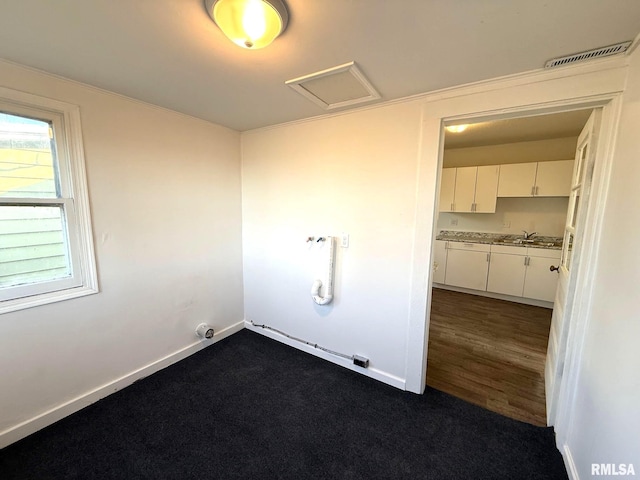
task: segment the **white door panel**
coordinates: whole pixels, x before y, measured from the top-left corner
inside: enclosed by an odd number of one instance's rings
[[[580,247],[580,234],[583,229],[584,205],[588,196],[595,155],[595,130],[599,122],[600,110],[594,110],[579,137],[577,146],[570,191],[568,211],[565,225],[562,255],[558,273],[557,288],[550,331],[547,356],[545,366],[545,390],[547,409],[547,419],[549,425],[555,425],[560,388],[563,380],[564,361],[566,353],[569,324],[571,320],[573,296],[574,292],[571,285],[575,282],[575,270],[574,266],[579,257]]]

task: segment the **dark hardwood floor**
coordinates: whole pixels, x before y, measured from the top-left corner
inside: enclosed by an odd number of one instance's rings
[[[432,387],[509,417],[536,425],[546,425],[544,386],[544,367],[552,310],[548,309],[434,288],[432,300],[428,355],[427,384]]]

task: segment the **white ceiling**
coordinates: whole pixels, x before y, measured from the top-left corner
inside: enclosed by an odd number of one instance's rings
[[[291,20],[286,33],[265,49],[252,51],[239,48],[226,39],[207,15],[202,0],[1,0],[0,5],[0,57],[221,124],[240,131],[318,115],[326,112],[285,85],[284,81],[354,60],[382,96],[383,101],[504,75],[541,68],[547,59],[632,39],[640,32],[640,0],[573,0],[553,1],[511,0],[287,0]]]
[[[445,149],[462,148],[551,139],[569,137],[578,137],[593,110],[588,109],[560,113],[476,123],[470,124],[463,132],[453,133],[445,130]]]

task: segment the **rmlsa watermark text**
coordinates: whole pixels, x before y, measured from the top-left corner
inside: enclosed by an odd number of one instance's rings
[[[597,464],[593,463],[595,464],[591,464],[591,472],[592,476],[635,476],[635,470],[633,464],[615,464],[611,463],[601,464]]]

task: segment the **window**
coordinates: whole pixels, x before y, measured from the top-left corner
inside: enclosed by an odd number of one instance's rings
[[[0,88],[0,314],[12,311],[98,292],[93,249],[78,108],[72,105],[7,89]]]

